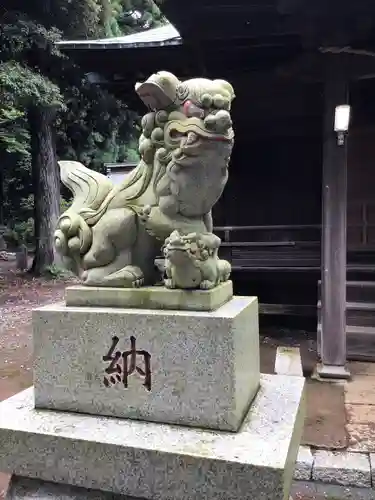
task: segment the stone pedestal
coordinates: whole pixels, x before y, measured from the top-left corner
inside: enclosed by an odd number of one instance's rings
[[[284,500],[289,498],[289,491],[303,426],[303,378],[266,375],[261,377],[261,388],[238,433],[218,432],[164,424],[34,409],[33,400],[33,389],[29,389],[0,404],[0,470],[12,472],[17,475],[146,499],[175,500],[207,499],[230,500]],[[61,498],[57,494],[51,498]]]
[[[214,311],[232,299],[233,295],[233,286],[232,281],[227,281],[210,290],[194,290],[168,289],[162,286],[145,287],[137,288],[109,288],[78,286],[71,286],[66,289],[66,306],[72,306],[130,308],[137,308],[162,310],[207,311]]]
[[[272,375],[259,376],[258,301],[253,297],[234,297],[213,311],[137,309],[133,296],[131,307],[123,307],[128,292],[110,290],[112,307],[88,306],[93,297],[97,300],[102,290],[90,292],[80,299],[76,288],[70,298],[76,305],[54,304],[33,311],[34,361],[34,387],[0,403],[0,470],[14,474],[9,500],[54,499],[181,500],[203,499],[232,500],[287,500],[302,431],[304,412],[303,398],[304,378]],[[181,298],[184,303],[196,300],[192,294]],[[230,292],[229,287],[221,289],[224,294]],[[76,306],[83,299],[85,306]]]
[[[86,307],[71,307],[51,305],[35,310],[33,314],[35,407],[146,420],[234,431],[238,429],[259,387],[259,354],[258,301],[252,297],[236,297],[214,312],[204,312]]]

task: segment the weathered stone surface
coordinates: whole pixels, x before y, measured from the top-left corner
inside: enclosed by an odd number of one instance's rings
[[[12,487],[6,500],[135,500],[134,497],[120,495],[81,488],[42,481],[41,480],[18,477],[14,477],[12,481]],[[315,483],[305,483],[298,481],[293,484],[290,500],[303,498],[305,500],[312,500],[317,498],[333,500],[374,500],[374,494],[372,490],[368,488],[351,488],[335,485]]]
[[[363,454],[346,452],[317,451],[314,458],[313,473],[313,480],[330,483],[334,483],[345,486],[371,487],[371,477],[369,457]]]
[[[375,453],[370,453],[369,455],[370,461],[371,475],[372,482],[372,486],[375,490]]]
[[[301,359],[300,348],[288,347],[281,346],[277,348],[275,363],[275,374],[286,375],[303,376],[303,372]]]
[[[122,495],[114,495],[113,493],[87,489],[63,484],[59,484],[25,477],[13,476],[11,480],[10,487],[5,500],[93,500],[134,500],[134,498]]]
[[[355,423],[350,423],[352,424],[347,424],[346,428],[349,438],[348,451],[356,452],[369,453],[375,453],[375,441],[374,424],[372,423],[367,424]]]
[[[309,482],[295,481],[292,487],[292,499],[295,500],[348,500],[374,500],[374,493],[372,489],[368,488],[362,488],[343,486],[331,484],[315,482]]]
[[[212,311],[217,309],[230,300],[233,296],[233,285],[231,281],[227,281],[212,289],[208,290],[171,290],[164,287],[120,288],[87,287],[85,286],[71,286],[66,289],[66,306],[110,307],[156,309],[175,310],[208,311]]]
[[[349,424],[373,424],[375,421],[375,405],[358,404],[352,405],[354,404],[346,404],[345,407]],[[375,378],[374,381],[375,384]]]
[[[174,289],[202,289],[207,290],[213,288],[221,283],[228,281],[231,273],[231,266],[228,261],[220,259],[218,255],[218,250],[221,243],[221,239],[212,233],[191,233],[187,235],[175,229],[164,242],[165,270],[166,278],[165,276],[164,283],[167,288]]]
[[[313,464],[314,462],[314,458],[309,447],[304,446],[300,446],[294,473],[294,480],[307,481],[311,480]]]
[[[130,309],[69,307],[50,305],[33,311],[34,343],[34,368],[35,402],[37,407],[172,423],[234,431],[238,429],[258,389],[260,376],[259,357],[258,305],[256,298],[236,297],[214,312],[160,311],[148,309]],[[120,354],[130,350],[133,335],[137,350],[144,350],[151,355],[151,391],[144,386],[146,378],[135,371],[129,375],[127,389],[122,382],[125,367],[131,370],[131,357],[123,358]],[[145,361],[142,355],[137,354],[136,365],[145,371]],[[118,361],[102,361],[107,354],[116,357],[118,351]],[[109,353],[114,335],[119,339],[112,352]],[[114,373],[106,374],[105,369],[114,366]],[[122,373],[117,372],[116,367],[121,367]]]
[[[199,498],[235,500],[283,500],[288,497],[304,419],[303,391],[304,380],[298,377],[266,375],[261,378],[261,388],[239,433],[220,432],[124,419],[114,419],[73,413],[35,410],[33,406],[33,390],[29,389],[0,404],[0,470],[10,471],[14,474],[155,500],[190,500],[199,494]]]
[[[141,122],[142,133],[139,140],[140,163],[117,187],[104,175],[89,169],[78,162],[60,160],[61,180],[73,192],[73,204],[60,216],[54,238],[56,248],[63,258],[65,265],[79,277],[86,286],[127,287],[155,284],[156,273],[154,260],[160,256],[162,243],[176,230],[186,235],[197,234],[214,237],[211,210],[222,194],[228,179],[228,166],[234,142],[234,133],[230,111],[235,94],[230,83],[220,79],[194,78],[183,82],[169,72],[159,71],[143,82],[136,85],[135,91],[146,105],[147,111]],[[204,287],[227,280],[230,264],[217,261],[217,252],[208,251],[195,268],[185,268],[173,285],[177,288],[191,288],[191,272],[196,275],[200,285],[204,281]],[[201,248],[193,246],[191,254],[199,255]],[[206,267],[209,261],[215,265]]]
[[[373,378],[365,375],[358,375],[356,378],[345,385],[345,402],[348,404],[358,404],[375,405],[375,384]]]

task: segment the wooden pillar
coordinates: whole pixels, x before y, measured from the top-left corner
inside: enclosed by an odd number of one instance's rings
[[[318,368],[319,375],[324,378],[348,378],[349,374],[345,367],[346,361],[346,268],[347,236],[347,138],[342,146],[338,144],[337,134],[334,130],[334,119],[336,105],[348,103],[348,85],[346,80],[341,77],[337,67],[326,79],[324,92],[325,96],[323,148],[322,237],[322,246],[321,327],[320,346],[321,364]]]

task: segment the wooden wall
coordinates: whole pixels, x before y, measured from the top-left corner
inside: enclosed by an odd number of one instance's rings
[[[348,249],[375,249],[375,86],[372,80],[358,82],[352,85],[351,90],[352,119],[348,141]]]
[[[228,184],[220,207],[216,208],[214,215],[216,225],[268,225],[321,224],[321,163],[322,159],[321,138],[321,96],[317,87],[264,76],[260,78],[233,82],[236,93],[232,114],[236,136],[230,167]]]
[[[375,248],[375,125],[374,128],[357,128],[350,134],[348,145],[348,247],[358,249],[366,247],[370,247]]]

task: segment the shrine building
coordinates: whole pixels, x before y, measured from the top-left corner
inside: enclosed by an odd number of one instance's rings
[[[375,359],[375,6],[372,0],[192,0],[183,3],[177,0],[164,0],[161,8],[171,24],[134,35],[102,40],[62,41],[59,46],[88,73],[92,81],[104,86],[124,100],[132,108],[144,113],[144,106],[134,91],[135,83],[160,70],[170,71],[181,79],[196,77],[222,78],[232,82],[236,95],[232,110],[235,133],[235,145],[229,169],[229,179],[224,195],[214,210],[215,232],[223,239],[222,256],[231,261],[236,293],[259,296],[262,325],[296,325],[317,333],[321,376],[344,378],[348,376],[345,366],[346,359]],[[118,168],[109,166],[111,173]]]

